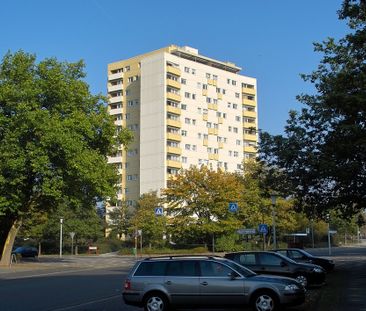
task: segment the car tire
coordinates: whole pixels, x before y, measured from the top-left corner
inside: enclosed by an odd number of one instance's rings
[[[147,311],[165,311],[169,310],[168,301],[164,295],[159,293],[150,293],[145,297],[144,302],[144,310]]]
[[[274,311],[278,310],[279,306],[279,302],[278,298],[275,293],[268,291],[260,291],[253,296],[251,306],[252,304],[252,309],[255,311]]]
[[[296,276],[295,279],[297,281],[304,287],[306,288],[308,285],[308,280],[306,276],[302,274],[300,274]]]

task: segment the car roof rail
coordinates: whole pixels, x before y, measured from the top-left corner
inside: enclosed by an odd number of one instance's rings
[[[167,259],[184,258],[208,258],[210,259],[223,258],[223,257],[215,255],[161,255],[163,256],[158,256],[148,257],[143,260],[147,260],[162,259]]]

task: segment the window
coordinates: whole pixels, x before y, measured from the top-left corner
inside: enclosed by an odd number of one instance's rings
[[[164,276],[168,262],[164,261],[160,261],[162,262],[142,262],[134,274],[136,276]]]
[[[190,96],[191,96],[189,92],[185,92],[185,98],[190,98]]]
[[[206,101],[207,103],[211,103],[211,98],[210,97],[206,97]]]
[[[130,66],[126,66],[124,70],[124,71],[128,72],[126,71],[130,71]]]
[[[195,75],[196,73],[196,69],[192,68],[191,71],[192,75]]]
[[[192,124],[195,125],[196,125],[196,119],[192,119]]]
[[[133,77],[128,77],[128,82],[133,82]]]
[[[238,260],[240,264],[245,265],[255,265],[256,263],[256,261],[255,254],[249,254],[239,255],[239,254],[235,256],[239,257],[235,260]]]
[[[191,119],[189,118],[185,118],[185,124],[191,124]]]
[[[240,116],[236,116],[235,119],[238,123],[239,122],[241,121],[241,117]]]
[[[168,266],[166,274],[168,276],[185,276],[183,277],[190,276],[199,276],[198,261],[193,261],[184,260],[180,261],[169,261]]]
[[[210,73],[206,73],[206,78],[209,79],[211,78],[211,74]]]
[[[187,105],[185,104],[181,104],[181,108],[182,110],[186,110],[187,109]]]
[[[220,263],[215,262],[211,261],[201,261],[200,263],[201,273],[202,277],[223,277],[227,278],[230,273],[232,273],[232,270],[228,267]]]
[[[234,151],[233,154],[234,157],[238,157],[238,152],[236,151]]]
[[[213,75],[213,80],[217,80],[218,78],[218,76],[217,75]]]
[[[181,78],[181,84],[186,85],[186,79]]]
[[[189,144],[185,144],[185,150],[191,150],[191,145]]]
[[[126,113],[125,116],[126,121],[127,120],[130,119],[130,113]]]
[[[227,84],[230,84],[230,81],[232,80],[228,79],[227,80]]]
[[[196,100],[194,99],[196,99],[196,94],[192,94],[192,99]]]
[[[197,146],[196,145],[192,145],[192,150],[195,151],[197,150]]]
[[[202,87],[204,90],[207,90],[208,87],[207,84],[203,84]]]
[[[237,109],[238,107],[238,105],[234,103],[233,103],[232,107],[233,105],[233,109]]]
[[[126,92],[126,97],[128,94],[129,96],[131,92],[130,91],[130,90],[126,90],[125,94]]]
[[[235,93],[235,97],[238,98],[240,98],[240,93]]]
[[[236,86],[236,81],[234,80],[232,80],[232,85],[235,86]]]
[[[187,136],[187,131],[186,130],[182,130],[181,133],[182,136]]]
[[[233,127],[233,131],[234,133],[238,133],[238,128],[237,127]]]
[[[190,68],[186,67],[184,67],[184,71],[187,73],[191,72],[190,71]]]
[[[280,266],[283,259],[279,256],[274,255],[276,254],[259,253],[258,252],[259,260],[261,265],[279,266]]]
[[[187,163],[187,157],[182,157],[182,163]]]
[[[241,145],[241,140],[236,140],[236,145]]]
[[[232,131],[232,127],[230,125],[228,128],[229,133],[230,132]]]

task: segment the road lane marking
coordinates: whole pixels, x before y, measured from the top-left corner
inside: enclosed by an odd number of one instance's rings
[[[82,307],[95,304],[98,303],[105,302],[114,299],[119,298],[123,299],[122,298],[121,294],[117,294],[119,295],[116,295],[104,298],[94,300],[83,303],[78,304],[66,307],[56,308],[58,309],[52,309],[52,311],[62,311],[73,310],[73,309]]]

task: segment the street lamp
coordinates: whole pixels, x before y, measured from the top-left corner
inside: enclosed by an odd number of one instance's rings
[[[272,218],[273,236],[273,241],[274,249],[278,248],[277,247],[276,232],[276,215],[275,208],[277,196],[276,194],[271,194],[272,208]]]
[[[63,230],[62,231],[63,227],[62,228],[63,224],[63,218],[60,218],[60,253],[59,257],[62,258],[62,246]]]

